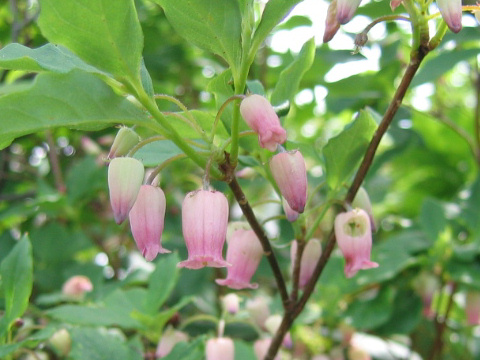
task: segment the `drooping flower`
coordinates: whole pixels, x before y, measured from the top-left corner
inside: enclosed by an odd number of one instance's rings
[[[457,33],[462,29],[462,0],[437,0],[437,5],[444,20],[452,32]]]
[[[299,280],[299,289],[303,289],[306,285],[310,279],[313,274],[316,265],[322,253],[322,249],[321,245],[320,240],[316,239],[310,239],[306,244],[301,257],[300,269]],[[291,247],[291,272],[293,275],[293,269],[294,263],[296,256],[298,245],[296,240],[293,240]]]
[[[216,279],[217,284],[229,287],[233,289],[242,289],[247,288],[254,289],[258,288],[258,284],[254,283],[249,283],[260,262],[263,254],[263,249],[256,235],[253,230],[248,230],[238,229],[228,241],[226,261],[233,265],[227,269],[227,279]]]
[[[437,277],[433,274],[425,271],[423,271],[414,279],[413,283],[413,287],[422,299],[423,305],[423,315],[428,318],[434,318],[435,314],[432,308],[432,301],[434,297],[436,291],[440,290],[441,284]]]
[[[51,346],[55,349],[56,353],[62,356],[63,357],[65,357],[70,353],[72,341],[69,332],[64,328],[62,328],[54,333],[50,338],[48,341]]]
[[[466,304],[465,311],[466,309],[467,323],[470,325],[475,326],[479,324],[480,316],[480,292],[474,291],[468,291],[466,297]]]
[[[266,319],[270,316],[270,311],[267,298],[262,296],[255,297],[257,298],[247,300],[246,304],[246,308],[251,317],[257,326],[264,329]]]
[[[116,223],[120,224],[127,218],[130,211],[134,204],[143,181],[144,175],[144,165],[138,160],[133,158],[123,157],[116,158],[111,161],[108,168],[108,183],[109,187],[110,201]]]
[[[370,261],[370,256],[372,244],[372,235],[369,216],[365,211],[358,208],[347,212],[339,213],[336,218],[334,226],[336,239],[339,247],[342,252],[346,262],[345,267],[345,274],[347,278],[354,276],[359,270],[378,267],[377,263]]]
[[[206,360],[234,360],[234,344],[231,338],[220,337],[218,338],[209,339],[206,344]]]
[[[161,358],[167,356],[171,351],[177,343],[182,342],[188,341],[188,335],[180,331],[176,330],[170,326],[163,333],[158,343],[157,348],[155,354],[156,358]]]
[[[169,253],[170,251],[163,248],[161,244],[161,239],[164,226],[164,222],[166,203],[165,196],[161,188],[150,185],[142,185],[138,194],[137,199],[129,214],[130,225],[133,236],[140,251],[147,261],[152,261],[156,257],[158,253]]]
[[[247,123],[258,135],[259,142],[260,146],[274,152],[276,149],[278,144],[283,144],[286,140],[287,137],[285,129],[281,125],[279,119],[272,106],[267,99],[259,95],[254,94],[249,96],[248,96],[241,102],[240,109],[241,114]]]
[[[327,14],[325,24],[325,31],[323,37],[323,42],[326,43],[330,41],[334,36],[340,28],[340,24],[337,19],[336,12],[337,14],[337,0],[333,0],[330,4],[327,10]]]
[[[192,269],[199,269],[206,266],[215,267],[224,267],[232,265],[223,259],[222,252],[226,236],[229,210],[228,202],[224,194],[216,191],[202,190],[198,190],[187,194],[183,202],[182,209],[182,229],[188,252],[188,259],[179,263],[177,267],[184,267]]]
[[[352,18],[356,10],[360,4],[362,0],[337,0],[337,6],[336,17],[338,22],[343,25],[344,24],[348,23]]]
[[[272,157],[270,161],[270,168],[275,181],[279,188],[282,195],[288,203],[291,209],[299,213],[303,213],[306,204],[307,196],[307,182],[306,167],[304,159],[299,150],[292,150],[294,151],[282,152],[277,154]]]
[[[399,6],[400,6],[403,1],[404,0],[391,0],[390,3],[391,10],[393,11]]]
[[[234,293],[230,293],[223,297],[222,302],[224,309],[229,313],[233,315],[237,313],[239,311],[240,297]]]
[[[140,140],[139,135],[135,131],[130,128],[126,127],[121,127],[118,132],[114,140],[109,153],[108,158],[111,159],[118,157],[124,156],[136,145],[137,145]]]
[[[283,209],[285,213],[286,217],[289,222],[293,222],[297,220],[299,215],[299,213],[291,208],[288,203],[284,198],[282,201],[282,203]]]
[[[93,285],[89,278],[85,276],[81,275],[71,276],[63,285],[62,288],[62,294],[71,299],[77,300],[81,300],[87,292],[91,292],[93,289]]]
[[[360,208],[366,211],[370,219],[371,227],[374,232],[376,231],[376,225],[375,220],[373,215],[373,211],[370,199],[368,194],[364,188],[360,187],[357,192],[356,196],[352,202],[352,207],[356,208]]]

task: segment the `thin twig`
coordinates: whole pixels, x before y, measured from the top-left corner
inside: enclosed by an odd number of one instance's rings
[[[66,186],[63,179],[63,176],[59,161],[58,156],[52,134],[50,130],[46,130],[46,138],[49,148],[49,155],[50,163],[54,177],[56,190],[62,193],[66,193]]]

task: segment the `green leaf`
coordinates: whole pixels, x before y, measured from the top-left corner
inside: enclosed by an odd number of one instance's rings
[[[179,343],[173,348],[172,352],[162,359],[165,360],[176,360],[180,359],[185,360],[203,360],[205,356],[205,351],[204,347],[205,339],[204,337],[200,337],[189,343],[183,342]]]
[[[389,319],[392,312],[392,306],[395,295],[393,289],[388,287],[389,288],[383,288],[373,299],[361,300],[357,300],[350,305],[346,313],[346,316],[351,318],[351,325],[357,329],[366,330],[373,329],[385,323]]]
[[[5,147],[16,137],[56,127],[64,127],[97,130],[115,123],[135,124],[151,122],[141,110],[124,98],[114,93],[111,89],[95,76],[81,71],[73,71],[67,74],[44,73],[37,76],[35,81],[29,89],[21,92],[6,95],[0,98],[0,122],[2,126],[2,131],[0,135],[0,149]]]
[[[178,134],[184,138],[196,139],[200,139],[201,135],[189,124],[182,120],[177,117],[180,115],[188,119],[189,119],[189,115],[188,115],[183,112],[179,112],[177,113],[166,113],[165,117],[170,124],[174,127]],[[211,112],[206,111],[194,110],[189,111],[190,115],[194,117],[196,121],[199,125],[207,134],[210,133],[215,120],[215,114]],[[223,125],[221,123],[216,130],[216,135],[222,136],[224,138],[229,137]]]
[[[36,332],[32,335],[21,341],[13,344],[5,345],[0,346],[0,359],[5,359],[10,354],[16,351],[21,348],[26,348],[33,349],[38,346],[39,343],[49,339],[56,331],[58,329],[54,326],[48,325],[48,326]]]
[[[457,63],[471,58],[477,56],[480,51],[480,48],[466,49],[460,49],[456,48],[451,50],[440,52],[436,57],[428,58],[412,81],[411,87],[414,87],[422,84],[426,82],[430,82],[434,81],[442,75],[452,69]]]
[[[279,105],[287,101],[292,102],[295,95],[299,88],[300,82],[303,76],[309,69],[313,63],[315,55],[315,45],[314,38],[310,38],[303,46],[297,58],[287,67],[281,73],[271,97],[271,103],[275,106]]]
[[[439,235],[444,229],[447,223],[443,207],[440,202],[430,198],[426,198],[423,203],[420,214],[420,224],[423,231],[431,241],[436,241]]]
[[[122,336],[111,333],[104,329],[78,328],[72,328],[70,332],[72,340],[72,348],[68,358],[75,360],[83,360],[87,359],[92,360],[110,360],[114,359],[123,360],[139,360],[143,359],[143,349],[132,349],[123,341]]]
[[[176,283],[178,276],[178,272],[177,263],[180,261],[177,253],[171,254],[173,255],[162,256],[160,260],[156,263],[156,267],[154,271],[150,276],[148,283],[148,291],[145,300],[145,305],[144,307],[149,314],[155,314],[164,303],[172,291]]]
[[[188,41],[201,48],[223,57],[234,70],[240,62],[241,46],[241,15],[238,2],[235,0],[216,0],[202,1],[180,0],[155,0],[164,10],[167,18],[177,32]]]
[[[65,47],[48,44],[36,49],[31,49],[22,45],[14,43],[6,46],[0,50],[0,67],[13,70],[20,70],[32,72],[50,71],[60,73],[66,73],[75,69],[79,69],[87,72],[96,73],[102,73],[101,71],[87,64]]]
[[[64,45],[89,64],[109,73],[120,79],[126,79],[135,84],[140,84],[140,72],[143,44],[143,37],[133,0],[83,0],[79,2],[48,0],[40,0],[41,11],[38,21],[42,33],[50,42]]]
[[[418,295],[404,291],[396,294],[392,307],[392,313],[390,319],[377,329],[375,331],[385,336],[396,334],[410,334],[418,324],[422,318],[422,313],[424,305],[421,299]]]
[[[296,5],[302,1],[300,0],[270,0],[266,5],[264,10],[262,16],[261,20],[255,32],[253,39],[253,44],[258,47],[266,38],[277,24],[284,19],[293,8]]]
[[[342,186],[343,183],[349,180],[350,176],[356,171],[358,164],[362,158],[367,148],[373,134],[376,129],[377,125],[372,116],[368,110],[361,110],[358,116],[351,124],[347,125],[343,131],[338,135],[330,139],[324,148],[323,152],[325,159],[327,178],[327,183],[332,190],[335,190]]]
[[[168,140],[160,140],[148,144],[144,146],[134,154],[134,158],[141,160],[143,164],[147,167],[154,167],[171,158],[172,157],[182,153],[182,151],[172,142]]]
[[[33,281],[33,267],[32,250],[30,242],[27,236],[24,236],[15,246],[3,261],[0,266],[1,286],[5,301],[5,312],[0,322],[0,337],[4,336],[10,329],[10,327],[15,319],[21,317],[28,307],[29,299],[32,291]]]

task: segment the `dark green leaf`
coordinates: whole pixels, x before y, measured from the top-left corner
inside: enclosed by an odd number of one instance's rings
[[[428,237],[432,241],[436,241],[439,235],[444,229],[447,224],[447,219],[446,221],[444,210],[441,204],[437,200],[427,198],[423,203],[421,210],[420,217],[420,223],[423,231]]]
[[[5,311],[0,323],[0,338],[8,332],[12,323],[16,318],[21,317],[28,307],[29,299],[32,291],[33,281],[33,271],[32,248],[28,237],[24,236],[15,246],[8,255],[2,262],[0,266],[1,285],[5,300]]]
[[[205,339],[202,337],[200,337],[189,343],[182,342],[177,344],[174,348],[170,354],[163,358],[163,360],[176,360],[180,359],[185,360],[203,360],[205,357],[205,352],[204,347]]]
[[[78,71],[73,71],[67,74],[46,73],[38,75],[32,87],[25,91],[6,95],[0,98],[0,122],[2,126],[2,132],[0,136],[0,149],[6,146],[15,138],[23,135],[57,127],[62,127],[89,129],[99,129],[115,123],[135,124],[151,122],[141,110],[121,96],[117,95],[99,79],[93,75]]]
[[[153,167],[158,165],[174,156],[181,154],[182,152],[174,143],[168,140],[160,140],[147,144],[134,154],[134,157],[142,161],[145,166],[149,167]]]
[[[140,72],[143,44],[143,37],[133,0],[84,0],[77,2],[50,0],[40,0],[41,11],[38,22],[44,36],[52,43],[64,45],[88,63],[115,76],[120,79],[127,79],[132,83],[136,85],[140,84]]]
[[[365,152],[372,136],[376,129],[377,125],[372,116],[367,110],[362,110],[354,121],[346,127],[340,134],[329,140],[323,151],[325,159],[327,178],[327,183],[332,190],[335,190],[342,186],[343,183],[349,180],[351,175],[357,170],[357,167]]]

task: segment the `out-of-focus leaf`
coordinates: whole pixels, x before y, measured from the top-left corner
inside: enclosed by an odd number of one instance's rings
[[[74,164],[68,173],[66,179],[66,184],[68,201],[76,206],[83,202],[91,200],[93,197],[97,196],[99,190],[107,190],[107,170],[105,166],[99,166],[93,157],[85,157],[78,162]]]
[[[0,345],[0,358],[3,359],[8,355],[16,351],[21,348],[27,348],[32,349],[36,347],[39,343],[44,341],[50,338],[55,332],[57,330],[55,326],[50,326],[50,325],[36,332],[32,335],[21,341],[12,344],[6,345]]]
[[[176,284],[178,277],[178,272],[177,263],[180,261],[177,253],[174,254],[163,256],[156,263],[156,267],[154,271],[150,276],[148,283],[148,291],[145,300],[145,305],[144,307],[147,313],[155,314],[167,299]]]
[[[178,33],[187,40],[199,47],[203,49],[214,53],[222,57],[234,68],[239,64],[241,49],[241,15],[239,6],[237,0],[219,0],[201,1],[179,0],[155,0],[164,10],[167,18]]]
[[[323,152],[325,159],[327,178],[327,183],[332,190],[335,190],[342,186],[343,183],[349,180],[351,175],[357,170],[357,167],[365,152],[377,125],[372,116],[367,110],[362,110],[354,121],[350,124],[338,135],[330,139],[324,148]]]
[[[443,207],[439,202],[432,199],[426,199],[423,203],[421,210],[420,217],[420,221],[422,229],[429,238],[430,240],[435,241],[443,230],[447,224]]]
[[[120,79],[126,79],[134,84],[141,84],[140,72],[143,44],[143,36],[133,0],[117,0],[113,2],[108,0],[82,0],[82,2],[67,2],[52,0],[40,0],[41,11],[38,22],[44,36],[53,43],[64,45],[88,63],[111,74]]]
[[[176,360],[180,359],[185,360],[203,360],[205,357],[205,337],[200,337],[189,343],[183,342],[177,344],[174,348],[170,354],[163,358],[163,360]]]
[[[158,165],[174,156],[181,154],[182,152],[172,141],[168,140],[163,140],[150,143],[144,146],[134,154],[134,158],[141,160],[144,165],[148,167],[153,167]]]
[[[304,73],[310,68],[313,63],[315,55],[315,42],[313,37],[304,44],[297,58],[285,69],[281,73],[271,97],[271,103],[275,106],[279,105],[287,101],[292,102],[294,97],[298,91],[300,83]]]
[[[56,127],[83,128],[81,129],[98,130],[114,123],[137,124],[150,122],[145,113],[124,98],[114,93],[111,89],[95,76],[84,72],[74,71],[67,74],[44,73],[37,76],[36,80],[30,89],[20,92],[7,95],[0,98],[0,122],[2,126],[2,132],[0,136],[0,148],[5,147],[16,137]]]
[[[32,250],[29,238],[25,235],[15,246],[3,261],[0,266],[1,286],[5,301],[5,311],[0,321],[0,338],[2,338],[9,330],[14,320],[21,317],[28,307],[29,299],[32,291],[33,281],[33,267]]]
[[[312,22],[310,18],[305,16],[297,15],[291,16],[288,20],[281,24],[276,27],[276,30],[290,30],[298,27],[305,26],[312,26]]]

